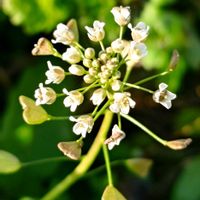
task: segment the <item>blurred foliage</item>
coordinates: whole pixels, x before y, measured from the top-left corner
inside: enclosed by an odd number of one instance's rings
[[[181,152],[169,151],[157,144],[142,132],[128,123],[124,125],[127,139],[121,146],[110,153],[113,160],[136,157],[146,157],[155,161],[151,175],[145,179],[140,179],[120,166],[113,169],[115,182],[122,193],[129,199],[147,199],[200,200],[200,194],[198,189],[200,177],[198,170],[200,166],[199,152],[200,130],[199,108],[200,88],[199,78],[200,70],[200,33],[199,29],[200,17],[200,2],[196,0],[183,1],[179,0],[151,0],[147,1],[131,0],[118,1],[110,0],[105,2],[101,0],[88,0],[84,1],[78,0],[30,0],[26,1],[18,0],[2,0],[2,9],[0,13],[0,35],[2,39],[0,47],[0,81],[1,95],[0,101],[1,105],[0,126],[0,148],[12,153],[17,156],[22,163],[45,158],[56,157],[61,155],[56,146],[59,141],[74,140],[71,129],[72,123],[68,122],[47,122],[41,125],[32,126],[25,124],[21,116],[22,110],[17,99],[21,94],[33,98],[33,92],[45,75],[47,58],[32,58],[30,54],[33,44],[41,34],[51,38],[48,34],[53,31],[59,22],[65,23],[71,18],[76,18],[79,24],[80,40],[84,47],[86,35],[84,25],[91,25],[94,20],[98,19],[106,22],[106,42],[110,41],[117,37],[118,29],[110,12],[111,8],[115,5],[128,5],[132,7],[133,23],[142,20],[150,26],[150,34],[146,42],[149,52],[143,63],[145,68],[151,74],[162,71],[168,66],[172,51],[176,48],[180,54],[180,61],[175,71],[168,76],[157,81],[167,81],[170,85],[170,90],[178,92],[178,97],[174,109],[164,114],[164,110],[151,104],[150,97],[135,93],[135,98],[138,103],[133,113],[140,121],[166,138],[193,137],[194,142],[189,148]],[[14,174],[8,175],[0,175],[0,199],[31,199],[27,196],[40,197],[59,181],[74,168],[75,164],[66,161],[55,163],[47,163],[25,168]],[[92,176],[85,177],[59,199],[77,199],[81,196],[99,200],[107,184],[104,170]],[[61,108],[59,100],[53,107],[45,107],[50,114],[67,115],[68,111]],[[79,81],[68,78],[64,83],[73,89]],[[146,76],[146,72],[139,68],[136,72],[136,76]],[[101,155],[93,168],[103,163]],[[91,133],[91,140],[84,145],[85,152],[93,139]],[[87,105],[83,108],[89,110],[91,106]],[[12,26],[9,21],[14,25],[19,27]],[[55,89],[61,90],[59,86]],[[54,58],[54,62],[59,62]]]

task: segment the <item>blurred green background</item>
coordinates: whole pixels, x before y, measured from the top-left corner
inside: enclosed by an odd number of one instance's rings
[[[177,49],[180,54],[180,61],[175,71],[168,76],[147,85],[155,89],[160,81],[164,81],[169,84],[170,90],[177,94],[178,98],[174,102],[172,109],[168,110],[154,103],[149,95],[136,91],[134,95],[137,105],[132,114],[138,120],[155,132],[162,138],[169,139],[192,137],[194,142],[186,149],[182,151],[173,151],[162,146],[136,127],[123,120],[123,128],[127,135],[125,140],[111,152],[111,160],[130,158],[148,158],[153,160],[153,166],[149,174],[145,179],[140,177],[121,166],[113,167],[115,185],[128,199],[141,200],[151,199],[174,200],[200,200],[200,194],[200,154],[200,81],[200,0],[194,0],[145,0],[110,0],[105,2],[101,0],[17,0],[0,0],[0,110],[0,148],[14,154],[23,162],[27,162],[40,159],[61,156],[56,146],[59,141],[74,140],[74,135],[71,130],[72,123],[62,122],[48,122],[38,126],[28,126],[23,120],[21,115],[22,111],[18,101],[18,96],[23,94],[32,98],[38,83],[44,81],[47,68],[45,61],[49,60],[64,67],[64,63],[57,59],[50,57],[32,57],[31,52],[33,45],[42,35],[51,40],[53,31],[59,22],[65,23],[71,18],[77,19],[80,33],[80,43],[85,47],[90,45],[95,47],[94,43],[89,43],[84,26],[89,25],[96,19],[106,22],[106,36],[105,45],[117,37],[119,31],[110,12],[113,6],[120,5],[132,7],[133,24],[141,20],[150,25],[150,34],[146,42],[150,54],[143,60],[144,68],[137,68],[130,78],[145,77],[162,71],[168,66],[173,49]],[[76,166],[75,162],[60,161],[27,167],[13,174],[5,175],[0,175],[0,199],[5,200],[25,199],[29,197],[39,198],[48,191]],[[59,199],[99,199],[107,183],[106,172],[103,170],[98,173],[86,176],[64,193]],[[57,115],[67,115],[69,110],[63,110],[62,101],[57,101],[54,106],[45,107],[49,113]],[[70,89],[77,87],[79,79],[65,79],[64,86]],[[98,124],[91,135],[85,143],[83,153],[86,153],[98,128]],[[101,154],[92,168],[103,164],[103,158]],[[79,112],[91,112],[90,104]],[[56,86],[56,90],[61,90],[61,86]]]

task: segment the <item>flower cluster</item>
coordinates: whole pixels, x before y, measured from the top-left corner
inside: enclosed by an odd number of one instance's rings
[[[95,122],[100,115],[104,113],[106,109],[118,115],[118,124],[114,125],[111,136],[105,140],[104,145],[105,143],[110,151],[115,145],[119,145],[120,141],[125,137],[125,133],[121,130],[122,128],[120,117],[129,115],[131,109],[135,107],[136,103],[131,93],[126,90],[132,88],[139,89],[148,92],[152,97],[153,101],[160,104],[169,109],[172,105],[171,101],[175,99],[176,95],[167,90],[167,84],[161,83],[158,90],[154,91],[142,87],[141,84],[159,76],[152,76],[135,83],[127,83],[129,73],[133,70],[135,65],[139,63],[148,53],[145,41],[149,33],[149,26],[143,22],[139,22],[135,25],[130,23],[131,17],[130,7],[114,7],[111,11],[115,21],[119,26],[119,36],[106,47],[104,46],[103,41],[106,34],[104,28],[106,26],[105,22],[95,20],[92,27],[85,26],[88,37],[92,42],[99,43],[101,50],[97,53],[93,47],[83,48],[79,42],[78,28],[75,20],[70,20],[67,25],[61,23],[57,25],[56,29],[53,33],[54,38],[51,43],[47,38],[41,38],[35,46],[32,52],[33,55],[52,55],[58,57],[69,64],[67,73],[61,66],[55,66],[49,61],[47,61],[48,69],[45,74],[47,78],[43,83],[39,83],[39,88],[35,90],[35,101],[37,106],[44,104],[53,104],[57,98],[65,96],[63,100],[64,107],[71,109],[69,110],[74,113],[80,105],[84,102],[84,96],[87,91],[92,91],[90,98],[91,102],[94,106],[94,110],[92,113],[75,116],[71,115],[68,119],[74,122],[73,131],[76,135],[81,135],[81,139],[86,137],[92,130]],[[53,84],[60,84],[68,75],[72,75],[81,77],[86,86],[79,88],[75,88],[69,91],[64,87],[61,93],[57,93],[48,85]],[[60,43],[67,46],[66,51],[61,53],[56,50],[52,44]],[[124,28],[128,28],[131,40],[126,40],[123,36]],[[121,70],[126,67],[125,75],[122,76]],[[168,69],[164,74],[170,73],[173,69]],[[64,145],[59,145],[59,148],[63,150]],[[167,146],[164,142],[162,143]]]

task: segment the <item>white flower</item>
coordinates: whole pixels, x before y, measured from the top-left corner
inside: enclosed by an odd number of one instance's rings
[[[85,74],[85,70],[81,65],[73,64],[68,68],[70,69],[68,69],[70,73],[77,76],[81,76]]]
[[[60,22],[57,26],[57,28],[53,33],[53,34],[55,38],[55,40],[52,39],[52,43],[61,43],[67,45],[69,45],[75,41],[75,36],[72,30],[71,29],[70,30],[68,26],[61,23]]]
[[[65,76],[65,72],[61,67],[57,66],[53,66],[50,61],[47,61],[47,64],[49,69],[45,74],[47,77],[47,81],[46,79],[45,84],[48,84],[53,83],[58,84],[62,82],[64,80]]]
[[[81,55],[79,51],[79,50],[72,46],[69,48],[67,48],[66,52],[62,54],[62,59],[70,63],[70,64],[74,64],[80,62],[81,60]]]
[[[82,137],[86,137],[86,134],[91,132],[94,124],[94,122],[93,118],[89,115],[83,115],[77,118],[75,118],[71,116],[69,119],[74,122],[78,122],[73,126],[73,132],[77,135],[82,135]]]
[[[73,91],[68,92],[67,89],[64,88],[63,91],[64,94],[68,95],[64,100],[63,102],[65,106],[66,107],[70,107],[70,111],[73,112],[76,110],[76,109],[78,105],[79,107],[80,103],[81,105],[84,99],[83,95],[79,92],[75,90]]]
[[[89,39],[95,42],[97,42],[102,41],[105,35],[105,33],[104,28],[105,24],[106,23],[102,22],[95,20],[93,24],[93,28],[86,26],[85,27],[86,31],[87,29]]]
[[[128,27],[131,31],[131,35],[133,40],[136,42],[140,42],[142,41],[148,36],[149,26],[147,26],[144,22],[140,22],[134,27],[132,27],[132,23],[131,25],[129,22]]]
[[[113,14],[115,22],[119,25],[122,26],[124,26],[128,24],[130,20],[130,7],[125,7],[119,6],[121,7],[116,7],[112,8],[111,13]]]
[[[91,96],[90,100],[92,100],[93,104],[96,105],[100,105],[104,100],[106,96],[106,92],[105,89],[101,88],[97,89],[93,92],[92,98]]]
[[[115,145],[119,145],[121,141],[121,140],[125,138],[125,133],[115,124],[112,130],[112,134],[110,138],[109,136],[109,138],[105,140],[104,144],[107,144],[108,145],[108,149],[111,150],[112,150]]]
[[[46,104],[50,104],[54,103],[54,102],[56,99],[56,94],[54,90],[52,88],[48,87],[43,87],[43,85],[41,82],[39,85],[39,88],[35,90],[35,92],[34,96],[36,99],[36,105]]]
[[[115,53],[121,53],[123,51],[126,46],[126,42],[123,40],[119,38],[115,40],[111,43],[111,46],[112,48]]]
[[[124,114],[128,114],[130,110],[130,108],[134,108],[136,103],[135,102],[135,101],[130,98],[131,94],[127,92],[122,93],[118,92],[116,93],[114,93],[113,98],[114,96],[114,100],[113,104],[111,104],[109,108],[110,108],[111,111],[115,113],[119,113],[120,112]]]
[[[159,84],[159,90],[156,90],[153,95],[153,100],[157,103],[159,103],[168,109],[171,108],[172,104],[171,103],[172,100],[176,98],[176,94],[173,93],[167,90],[168,85],[164,83],[160,83],[162,84]]]

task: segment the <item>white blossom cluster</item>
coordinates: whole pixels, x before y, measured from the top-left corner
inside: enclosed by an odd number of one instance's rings
[[[120,33],[118,38],[111,42],[110,46],[105,48],[103,44],[103,40],[105,36],[105,32],[104,28],[106,24],[100,21],[94,20],[93,27],[85,26],[88,36],[91,41],[100,43],[101,48],[100,52],[97,53],[93,47],[84,48],[78,43],[78,39],[76,23],[73,21],[66,25],[61,23],[57,25],[56,29],[53,33],[54,38],[52,42],[45,40],[41,50],[39,45],[35,45],[35,49],[34,52],[42,52],[41,54],[45,55],[52,54],[57,56],[69,64],[68,71],[67,73],[61,66],[55,66],[49,61],[47,62],[48,68],[47,72],[45,74],[47,78],[45,82],[46,85],[53,84],[60,84],[68,74],[82,77],[82,78],[86,85],[84,88],[77,88],[69,92],[65,87],[62,92],[62,95],[58,94],[51,88],[41,83],[39,84],[39,88],[35,90],[36,105],[47,104],[53,104],[58,96],[65,96],[63,103],[65,107],[70,109],[71,112],[75,112],[78,107],[84,102],[84,95],[88,90],[93,91],[90,99],[95,108],[95,112],[91,114],[81,115],[77,117],[70,116],[70,120],[76,124],[73,127],[73,131],[76,135],[80,135],[84,138],[87,134],[91,132],[97,115],[101,110],[102,106],[105,109],[110,109],[113,113],[120,114],[120,113],[128,115],[131,109],[135,107],[136,103],[129,92],[126,90],[124,78],[121,74],[121,69],[126,65],[127,67],[132,69],[141,59],[147,55],[147,48],[144,42],[149,33],[149,26],[143,22],[139,22],[134,26],[130,23],[131,17],[130,7],[114,7],[111,11],[114,17],[115,22],[118,24],[121,30],[127,27],[131,35],[131,41],[122,38],[122,32]],[[161,104],[168,109],[171,107],[171,100],[175,99],[176,95],[168,91],[166,83],[161,83],[158,90],[153,93],[153,100],[157,103]],[[121,127],[115,124],[112,130],[112,135],[105,142],[110,150],[116,145],[119,145],[120,141],[125,137],[125,133],[121,129]],[[66,51],[60,54],[54,49],[53,44],[57,43],[61,43],[64,45],[68,45]],[[40,39],[40,44],[42,43]]]

